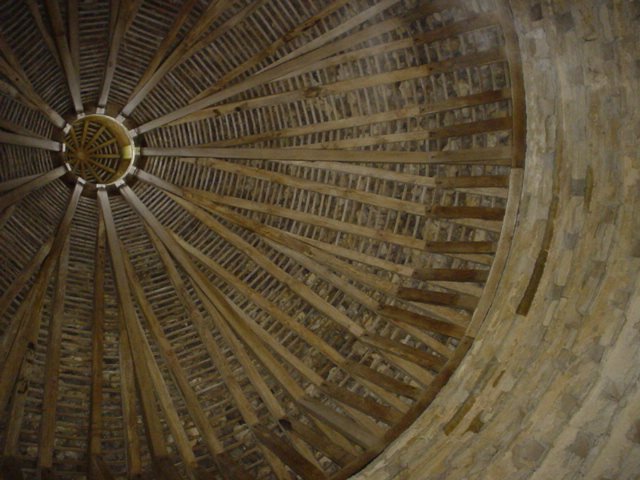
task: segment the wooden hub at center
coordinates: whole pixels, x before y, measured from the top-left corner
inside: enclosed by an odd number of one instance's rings
[[[96,184],[111,184],[123,178],[131,168],[135,160],[135,145],[125,126],[109,116],[97,114],[93,114],[77,119],[65,135],[65,159],[74,174],[88,182]]]

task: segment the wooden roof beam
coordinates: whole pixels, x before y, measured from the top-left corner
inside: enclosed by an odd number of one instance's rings
[[[244,83],[236,84],[229,88],[178,110],[173,114],[153,121],[138,128],[137,132],[142,133],[166,124],[178,124],[250,109],[325,97],[333,95],[342,94],[356,90],[374,87],[427,77],[431,75],[453,71],[464,68],[502,62],[505,58],[502,49],[496,49],[483,52],[474,53],[438,62],[391,71],[368,76],[338,81],[320,86],[306,87],[297,90],[223,104],[217,104],[234,95],[226,96],[225,92],[233,88],[237,89]],[[370,34],[374,36],[377,32],[373,29]],[[215,100],[212,104],[206,105],[211,99]],[[340,45],[345,48],[350,45]]]
[[[118,56],[121,44],[126,34],[126,29],[128,24],[135,16],[143,0],[134,0],[129,2],[122,2],[118,9],[118,16],[116,21],[115,28],[111,36],[111,42],[101,89],[98,102],[98,108],[105,110],[107,105],[109,94],[117,66]]]
[[[62,16],[58,2],[58,0],[45,0],[47,9],[53,30],[54,38],[64,71],[66,76],[74,107],[77,114],[84,114],[84,109],[81,96],[79,74],[77,70],[71,54]]]
[[[164,148],[144,147],[140,149],[142,155],[152,157],[186,157],[236,159],[250,159],[284,161],[294,161],[351,162],[377,164],[452,164],[475,165],[508,165],[511,151],[510,147],[496,147],[465,149],[444,151],[410,152],[378,151],[340,150],[327,150],[307,148],[259,148],[208,148],[190,147]]]
[[[202,341],[212,359],[217,360],[219,365],[218,370],[224,372],[226,376],[233,378],[232,373],[228,372],[222,355],[212,334],[212,330],[193,302],[168,250],[149,225],[147,224],[147,230],[153,244],[159,254],[174,287],[184,307],[188,311]],[[195,285],[196,291],[213,321],[213,323],[231,349],[245,371],[250,382],[263,400],[274,419],[281,419],[286,416],[286,412],[275,397],[266,383],[224,320],[220,318],[220,313],[209,301],[200,288]],[[190,277],[194,274],[201,280],[201,275],[194,271],[194,266],[187,257],[177,253],[178,260],[183,268],[189,273]],[[303,449],[302,453],[307,455],[314,462],[314,457]],[[172,248],[172,252],[176,252],[176,248]],[[236,391],[239,387],[231,390]],[[176,244],[177,249],[181,248]],[[295,447],[300,448],[300,444]]]
[[[50,183],[67,173],[67,169],[63,166],[61,166],[56,168],[38,176],[32,180],[24,183],[0,196],[0,211],[2,211],[11,205],[19,201],[32,192]],[[2,191],[3,187],[0,187],[0,191]]]
[[[292,470],[302,478],[312,480],[321,480],[327,478],[324,472],[297,451],[289,446],[287,442],[281,440],[273,432],[268,430],[260,425],[254,425],[251,429],[259,442],[263,445]]]
[[[259,65],[264,60],[276,54],[279,49],[287,43],[297,38],[313,26],[347,4],[350,0],[336,0],[330,4],[321,11],[313,15],[290,30],[264,49],[256,53],[250,58],[227,73],[210,87],[206,89],[192,99],[190,103],[201,99],[219,91],[234,79],[238,78],[244,73]]]
[[[62,144],[59,142],[42,138],[43,137],[29,135],[19,134],[0,131],[0,142],[3,143],[24,146],[59,152],[63,150]]]
[[[53,244],[47,257],[43,263],[39,274],[39,278],[32,289],[34,293],[33,303],[29,311],[25,311],[21,319],[20,325],[15,329],[15,336],[5,355],[4,367],[0,371],[0,412],[4,410],[16,380],[21,365],[30,343],[34,343],[37,339],[41,320],[41,310],[46,290],[46,286],[65,244],[68,240],[70,227],[83,187],[83,183],[77,183],[72,193],[66,210],[59,224]]]
[[[94,257],[93,296],[93,309],[91,365],[91,401],[89,415],[88,448],[89,460],[89,477],[98,479],[109,475],[101,474],[104,469],[100,465],[104,463],[101,456],[102,450],[103,418],[103,375],[105,300],[104,292],[106,259],[106,233],[101,210],[98,210],[98,219]]]
[[[0,319],[5,315],[11,303],[14,299],[24,288],[27,283],[40,268],[47,257],[50,251],[54,241],[54,235],[39,247],[40,248],[29,262],[20,272],[18,276],[12,281],[10,285],[3,293],[0,297]],[[9,334],[11,327],[4,334],[3,340],[10,338]],[[12,320],[15,321],[15,316]]]
[[[331,56],[356,44],[364,42],[388,32],[404,26],[404,20],[400,18],[394,18],[363,29],[343,39],[333,42],[311,51],[268,70],[263,71],[240,82],[176,110],[159,118],[146,123],[136,129],[136,133],[144,133],[203,109],[221,102],[238,94],[255,87],[275,80],[298,69]],[[454,66],[460,67],[464,66],[463,58],[469,61],[473,59],[472,64],[497,62],[504,59],[503,53],[500,49],[489,53],[484,52],[444,61],[441,67],[450,69]],[[410,68],[404,71],[409,72],[416,78],[430,74],[434,71],[435,67],[430,64],[419,67]],[[387,78],[383,82],[396,82],[402,80],[396,71],[382,74]],[[362,85],[356,88],[366,88],[368,79],[358,79]]]
[[[25,0],[26,3],[37,27],[41,34],[43,39],[53,58],[59,67],[62,68],[62,63],[54,41],[48,29],[43,20],[39,4],[36,0]]]
[[[194,468],[196,464],[196,459],[166,384],[149,346],[135,309],[132,298],[132,287],[135,292],[136,285],[132,285],[128,276],[125,257],[126,253],[121,244],[114,223],[107,192],[101,188],[98,192],[98,202],[104,219],[107,240],[123,316],[125,342],[130,348],[134,368],[146,426],[148,430],[154,457],[158,458],[167,457],[167,452],[163,432],[156,416],[156,398],[160,406],[175,442],[176,447],[187,469]]]
[[[56,415],[58,392],[60,362],[62,345],[62,330],[64,318],[64,307],[69,261],[69,242],[67,241],[59,257],[51,316],[49,323],[48,343],[45,362],[44,377],[43,407],[40,427],[38,457],[38,471],[43,472],[51,471],[53,467],[53,455],[55,435]]]
[[[213,218],[202,214],[202,211],[196,208],[181,198],[185,196],[186,189],[182,189],[176,186],[163,181],[152,175],[148,174],[143,174],[140,178],[144,181],[152,184],[167,191],[173,199],[211,228],[212,224],[216,223]],[[428,376],[424,370],[404,364],[402,368],[414,378],[419,378],[421,382]],[[192,200],[198,207],[218,212],[221,208],[214,203],[203,203],[196,200]],[[237,284],[237,282],[223,270],[218,270],[218,275],[226,276],[227,280],[231,284],[235,284],[237,288],[244,288]],[[241,221],[238,215],[233,215],[233,221],[237,222],[245,227],[249,227],[248,220]],[[230,239],[232,244],[237,245],[241,244],[246,246],[246,242],[238,240],[235,237]],[[216,264],[206,263],[209,259],[200,259],[211,268],[216,268]],[[255,260],[263,257],[256,257],[257,253],[252,250],[250,254],[251,258]],[[292,282],[287,278],[280,278],[287,286]],[[418,335],[424,341],[428,341],[425,337],[418,332],[412,332]],[[301,298],[309,298],[306,288]],[[353,323],[347,319],[347,325],[353,325]],[[260,229],[261,233],[265,232],[266,227]],[[269,304],[265,304],[264,308],[270,309]],[[358,332],[361,336],[363,331],[359,328]],[[189,251],[190,246],[182,245]],[[434,348],[438,349],[437,345],[430,345]],[[341,356],[334,356],[334,359],[339,359]],[[189,252],[195,255],[195,252],[191,251]],[[318,304],[324,305],[324,301]],[[286,322],[286,316],[282,318]],[[302,250],[307,250],[301,246]],[[245,294],[251,296],[249,292]],[[340,316],[343,320],[345,316]],[[291,325],[295,328],[296,324]]]
[[[373,312],[378,313],[379,304],[367,294],[355,287],[350,282],[328,270],[327,265],[345,276],[383,292],[388,295],[395,296],[397,292],[395,286],[384,281],[363,273],[338,259],[332,254],[313,247],[299,238],[236,213],[225,207],[215,206],[203,207],[208,211],[216,214],[244,228],[264,237],[269,245],[291,257],[307,269],[315,273]],[[367,381],[377,395],[397,408],[403,409],[404,403],[399,403],[395,397],[389,395],[388,390],[378,388],[377,381],[380,380],[372,369],[365,377],[361,369],[359,378]],[[404,325],[396,325],[446,357],[451,353],[448,349],[433,338],[411,328],[407,329]]]
[[[289,317],[278,309],[275,305],[263,298],[256,298],[250,295],[254,302],[274,315],[278,318],[285,321],[289,326],[305,336],[307,341],[314,340],[313,344],[326,354],[329,358],[339,362],[342,358],[340,354],[297,322]],[[152,215],[148,210],[140,201],[129,187],[125,186],[120,189],[126,199],[142,217],[149,221],[149,223],[158,226],[153,230],[157,233],[162,228],[156,218],[151,219]],[[374,431],[380,429],[366,417],[362,417],[358,420]],[[306,292],[316,300],[316,304],[323,308],[329,308],[313,291]],[[226,236],[227,231],[219,230],[221,235]],[[342,320],[352,322],[344,316],[340,316]],[[331,312],[337,316],[341,313]],[[233,284],[236,289],[240,287]],[[165,231],[163,236],[168,236]],[[366,413],[371,415],[371,410]],[[352,324],[353,328],[359,328]],[[276,271],[271,269],[273,274]],[[337,312],[337,308],[332,310]],[[256,251],[254,254],[259,255]]]
[[[459,97],[451,97],[445,100],[431,104],[412,106],[385,112],[356,116],[296,127],[287,128],[265,132],[224,140],[220,140],[200,145],[200,147],[214,147],[218,148],[245,145],[265,141],[328,131],[347,129],[408,118],[413,118],[451,110],[501,101],[510,97],[509,88],[500,90],[490,91]]]
[[[206,36],[201,38],[206,31],[221,15],[231,4],[231,0],[216,0],[211,3],[192,28],[186,35],[173,49],[167,58],[162,62],[154,61],[159,64],[151,71],[152,63],[148,68],[132,93],[128,101],[119,114],[119,118],[128,117],[146,97],[151,90],[175,67],[188,59],[201,49],[210,44],[217,38],[231,29],[258,8],[264,0],[252,2]],[[162,45],[166,54],[168,46]]]
[[[0,90],[30,108],[34,108],[40,110],[55,127],[62,128],[66,125],[66,121],[43,100],[35,91],[29,80],[13,68],[4,58],[0,56],[0,74],[4,75],[13,85],[13,87],[5,82],[0,82]]]

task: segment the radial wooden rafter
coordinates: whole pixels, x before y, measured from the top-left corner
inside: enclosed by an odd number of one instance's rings
[[[502,262],[510,246],[501,236],[512,220],[524,142],[523,91],[515,36],[502,0],[421,2],[409,10],[401,0],[316,2],[294,9],[274,23],[273,2],[189,1],[167,7],[160,20],[147,2],[110,1],[111,15],[95,19],[109,39],[102,82],[92,90],[81,84],[84,42],[90,37],[81,2],[46,0],[51,25],[44,23],[39,3],[28,2],[41,55],[51,55],[62,72],[57,90],[66,89],[78,119],[63,132],[66,121],[49,106],[63,103],[49,92],[36,93],[35,71],[21,62],[22,48],[11,35],[1,38],[0,92],[15,99],[12,109],[38,109],[58,130],[10,117],[0,119],[0,140],[16,158],[34,156],[38,167],[15,176],[0,168],[0,235],[14,261],[0,272],[5,289],[0,297],[0,414],[9,413],[0,425],[3,473],[108,478],[152,474],[159,478],[346,478],[372,459],[427,407],[469,348],[499,272],[491,266]],[[128,120],[144,162],[132,176],[120,175],[122,154],[104,126],[83,118],[86,104]],[[97,185],[97,199],[80,196],[85,182],[78,180],[57,227],[53,207],[62,204],[70,177],[59,160],[65,158],[75,175]],[[36,249],[16,241],[17,235],[41,239]],[[147,62],[132,63],[132,51]]]

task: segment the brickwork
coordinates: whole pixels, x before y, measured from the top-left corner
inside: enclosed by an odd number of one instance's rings
[[[527,95],[528,133],[525,184],[512,251],[495,300],[469,355],[434,403],[404,435],[354,480],[454,479],[486,478],[491,479],[637,479],[640,475],[640,233],[640,219],[635,211],[640,204],[640,159],[637,151],[640,128],[640,2],[627,0],[600,1],[592,0],[512,0],[522,55]],[[522,303],[537,263],[543,272],[529,307]]]

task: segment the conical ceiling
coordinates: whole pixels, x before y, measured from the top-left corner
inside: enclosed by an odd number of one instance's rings
[[[0,75],[0,229],[0,444],[5,475],[56,478],[347,478],[376,456],[428,406],[468,350],[494,294],[508,250],[520,188],[524,143],[523,84],[509,12],[499,0],[473,1],[350,0],[324,1],[270,0],[105,1],[13,0],[2,3]]]

